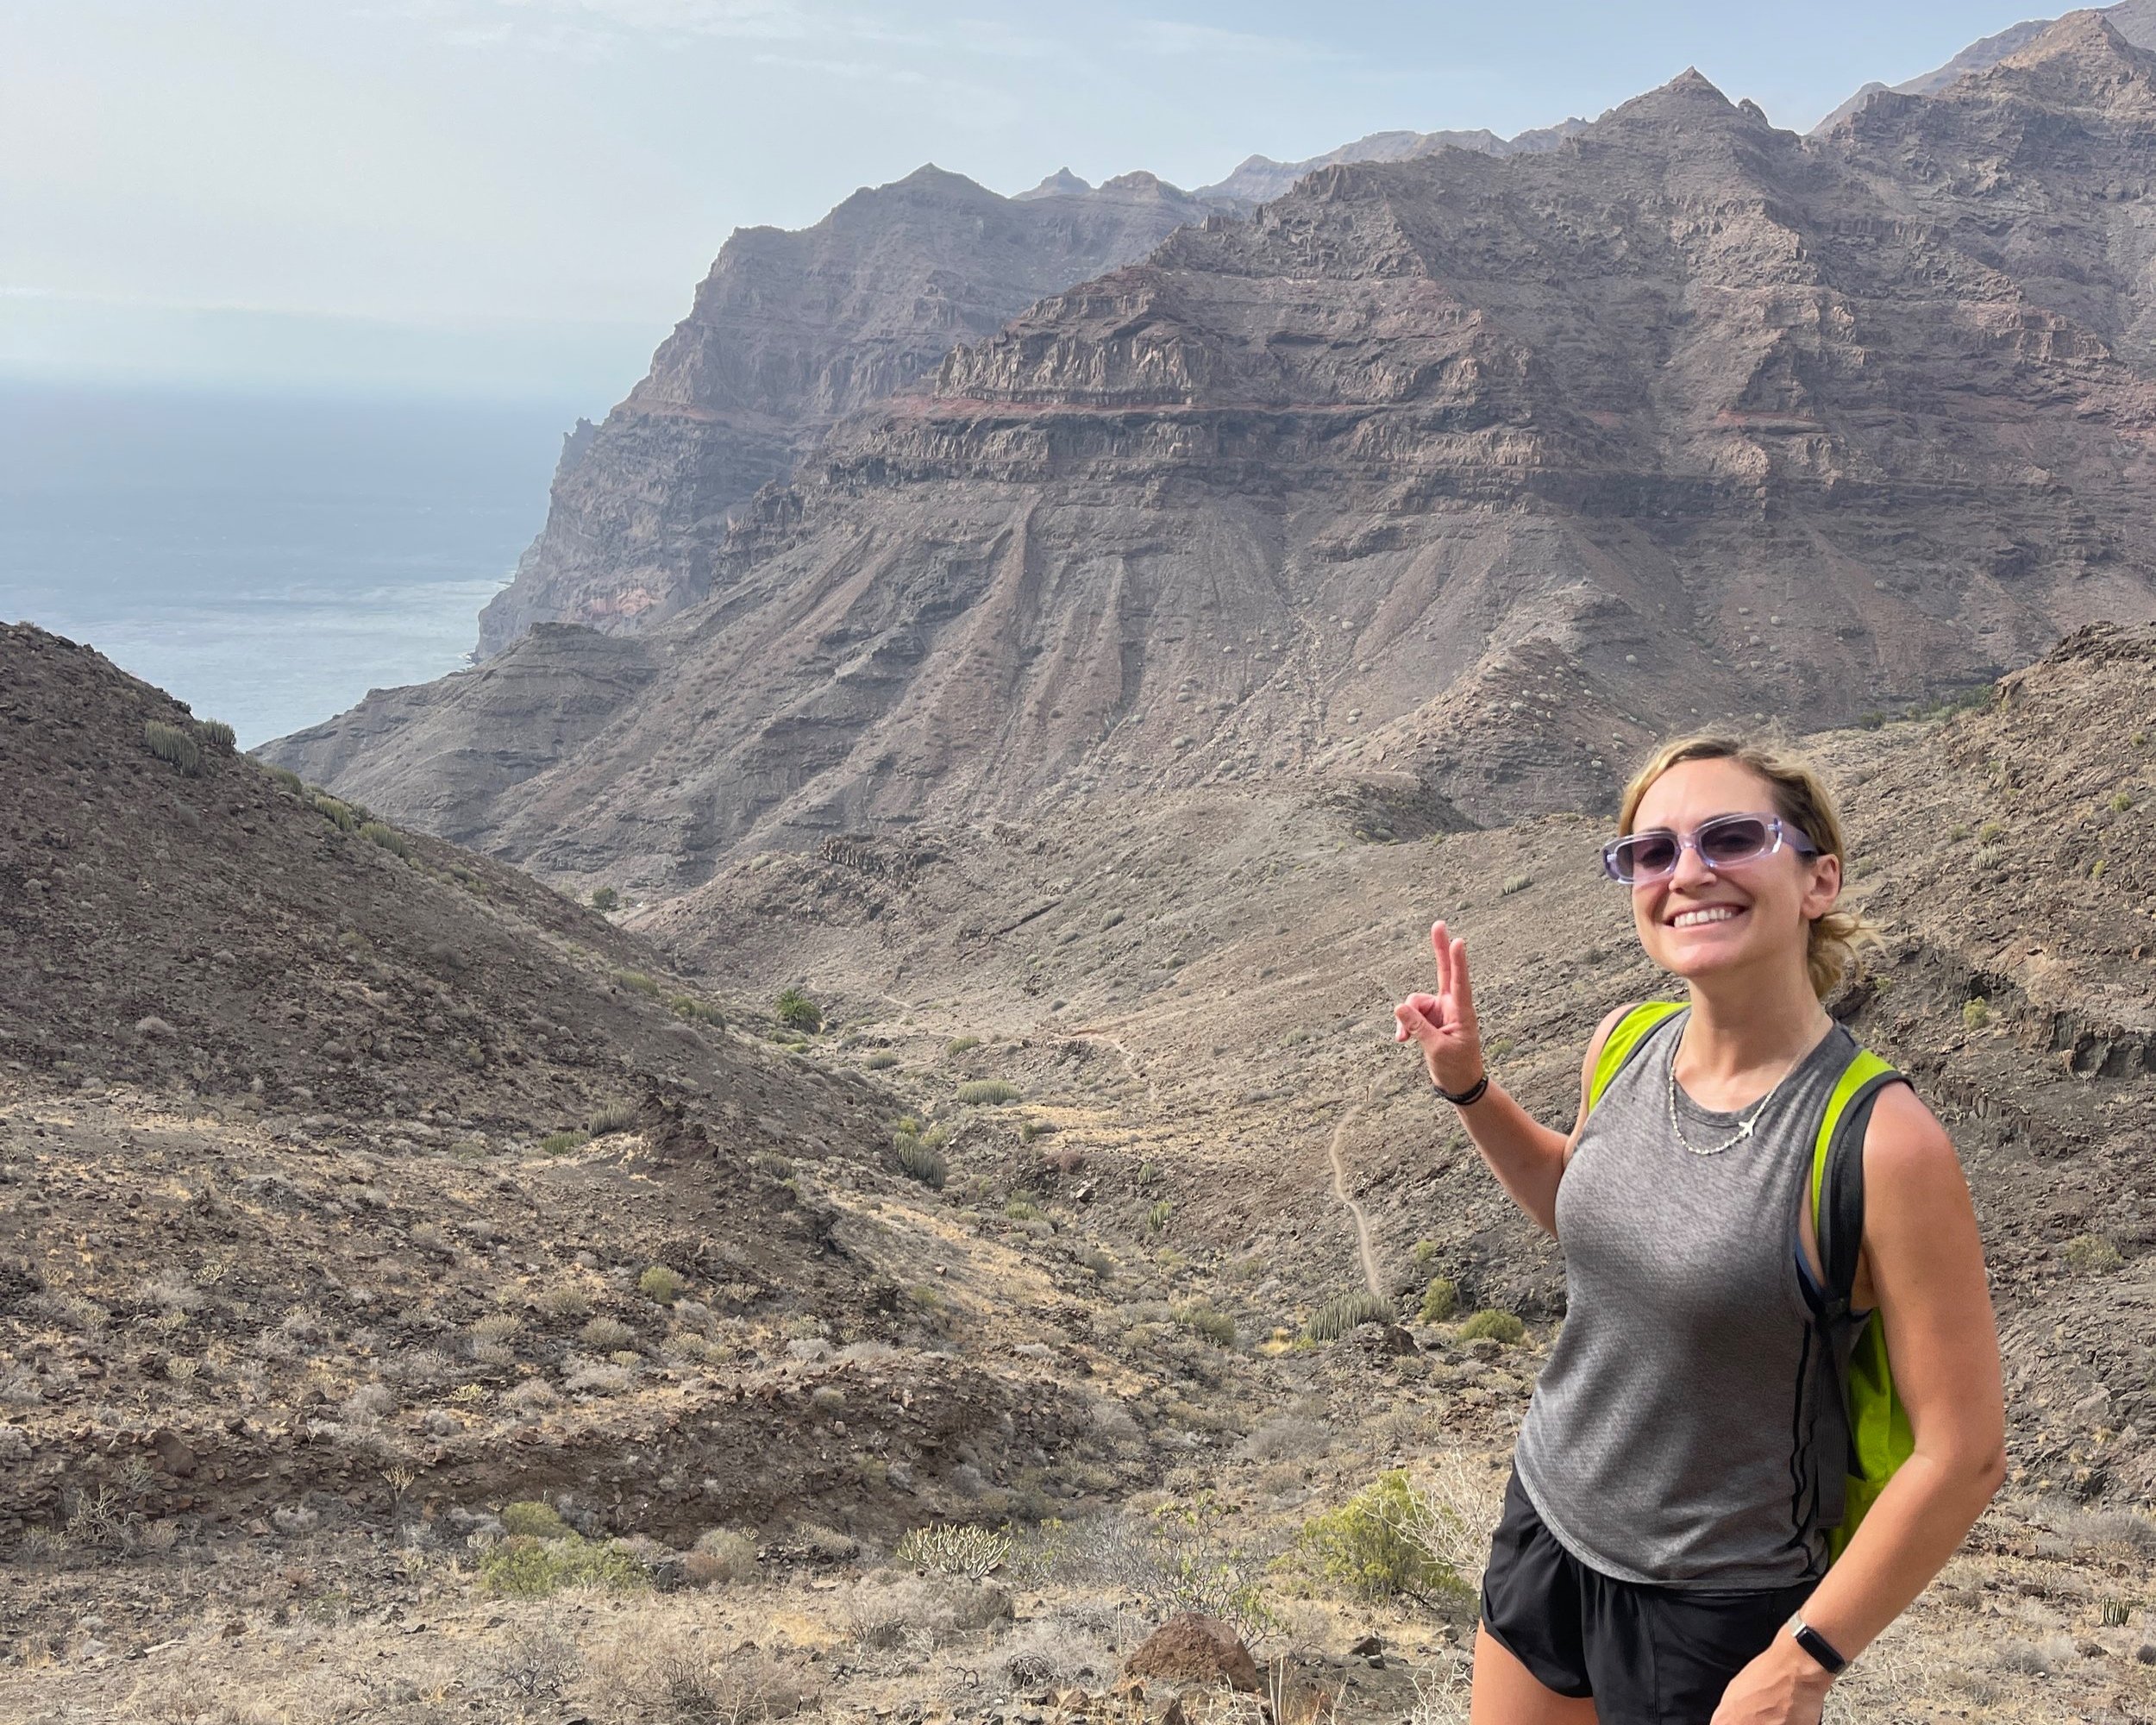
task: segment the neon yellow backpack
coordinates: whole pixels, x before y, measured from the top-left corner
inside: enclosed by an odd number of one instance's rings
[[[1854,1314],[1850,1305],[1862,1242],[1864,1211],[1863,1145],[1874,1100],[1888,1084],[1903,1081],[1900,1073],[1869,1050],[1858,1049],[1833,1086],[1814,1137],[1809,1195],[1827,1300],[1814,1310],[1828,1352],[1836,1364],[1847,1423],[1848,1445],[1841,1521],[1828,1532],[1830,1557],[1838,1558],[1873,1502],[1915,1446],[1912,1428],[1893,1382],[1883,1332],[1875,1312]],[[1587,1101],[1589,1113],[1652,1028],[1683,1007],[1681,1002],[1650,1001],[1632,1007],[1613,1026],[1596,1060]]]

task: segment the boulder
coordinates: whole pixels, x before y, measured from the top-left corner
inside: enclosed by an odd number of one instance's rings
[[[1219,1619],[1199,1614],[1178,1613],[1131,1653],[1125,1664],[1125,1674],[1156,1678],[1188,1686],[1225,1684],[1236,1690],[1254,1694],[1262,1690],[1262,1680],[1251,1654],[1232,1628]]]

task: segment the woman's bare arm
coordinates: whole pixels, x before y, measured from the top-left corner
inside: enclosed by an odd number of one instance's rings
[[[1604,1019],[1591,1039],[1583,1067],[1581,1106],[1570,1135],[1544,1126],[1494,1082],[1476,1102],[1457,1111],[1478,1151],[1503,1189],[1536,1224],[1554,1235],[1556,1194],[1570,1153],[1585,1119],[1587,1087],[1597,1056],[1621,1008]],[[1464,1092],[1486,1073],[1475,1014],[1463,939],[1451,938],[1440,921],[1431,931],[1438,975],[1438,993],[1412,994],[1395,1007],[1396,1040],[1418,1042],[1432,1085],[1457,1095]]]
[[[1973,1207],[1952,1143],[1936,1119],[1909,1088],[1896,1085],[1879,1095],[1866,1135],[1865,1253],[1898,1395],[1908,1411],[1915,1451],[1897,1471],[1803,1610],[1804,1619],[1844,1656],[1852,1658],[1901,1613],[1951,1557],[2002,1481],[2005,1469],[2003,1403],[1997,1342]],[[1790,1638],[1783,1636],[1733,1680],[1714,1725],[1817,1719],[1827,1675]]]

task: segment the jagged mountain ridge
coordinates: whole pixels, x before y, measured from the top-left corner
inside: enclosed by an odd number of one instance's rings
[[[2026,20],[1968,46],[1940,67],[1892,86],[1877,80],[1869,82],[1814,126],[1812,136],[1825,136],[1843,119],[1883,92],[1906,95],[1934,95],[1968,74],[1990,69],[2037,39],[2059,21],[2056,18]],[[2141,47],[2156,47],[2156,0],[2119,0],[2119,3],[2096,9],[2128,41]]]
[[[697,292],[693,310],[655,354],[650,373],[599,424],[571,434],[554,480],[548,520],[511,583],[481,613],[479,655],[497,654],[540,621],[564,619],[614,630],[649,626],[700,597],[729,513],[765,484],[785,480],[834,423],[931,373],[951,345],[984,337],[1040,295],[1145,254],[1172,229],[1218,207],[1142,172],[1093,187],[1073,176],[1012,199],[930,165],[889,185],[859,191],[809,229],[749,229],[730,236]]]
[[[492,724],[505,678],[585,691],[555,643],[530,643],[479,674],[389,695],[275,747],[276,756],[400,812],[438,806],[455,774],[454,831],[555,875],[674,890],[736,848],[808,847],[829,834],[1119,791],[1288,778],[1356,781],[1433,826],[1601,802],[1611,791],[1610,756],[1695,717],[1773,711],[1809,725],[1996,674],[2085,620],[2150,617],[2152,362],[2142,332],[2152,236],[2141,211],[2156,149],[2156,61],[2085,13],[1939,98],[1883,98],[1809,144],[1687,73],[1546,154],[1326,168],[1245,223],[1218,218],[1173,235],[1151,259],[1040,303],[990,341],[952,352],[931,387],[843,429],[799,484],[768,491],[731,533],[710,601],[646,639],[657,671],[577,743]]]
[[[1420,158],[1451,147],[1493,155],[1551,148],[1586,122],[1570,120],[1507,140],[1488,131],[1381,132],[1299,163],[1251,155],[1220,184],[1187,194],[1141,171],[1093,185],[1065,167],[1011,199],[930,166],[890,185],[860,191],[807,230],[744,229],[727,241],[686,317],[655,354],[650,373],[597,427],[582,420],[564,441],[545,527],[481,618],[479,656],[492,656],[541,621],[571,620],[617,633],[648,627],[701,596],[730,514],[763,484],[785,480],[837,422],[925,377],[951,346],[984,337],[1034,299],[1141,257],[1175,227],[1216,212],[1245,214],[1312,170],[1341,162]]]
[[[1196,189],[1194,197],[1248,209],[1285,193],[1304,176],[1320,168],[1350,163],[1413,160],[1453,147],[1495,156],[1549,151],[1587,126],[1587,121],[1571,117],[1553,126],[1530,129],[1507,139],[1486,129],[1419,133],[1407,129],[1374,133],[1328,152],[1297,161],[1283,162],[1254,153],[1221,181]]]

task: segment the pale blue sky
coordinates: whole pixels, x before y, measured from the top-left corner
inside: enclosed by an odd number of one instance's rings
[[[1360,3],[953,7],[847,0],[12,0],[0,10],[0,370],[76,368],[301,385],[431,373],[450,389],[614,398],[631,381],[734,226],[808,223],[857,186],[894,179],[927,160],[1012,192],[1066,165],[1091,179],[1142,166],[1186,185],[1219,179],[1248,153],[1298,159],[1376,129],[1488,127],[1504,134],[1601,111],[1695,65],[1733,97],[1756,99],[1777,123],[1805,129],[1868,78],[1905,79],[2030,13],[2028,0],[1808,0],[1808,3]]]

